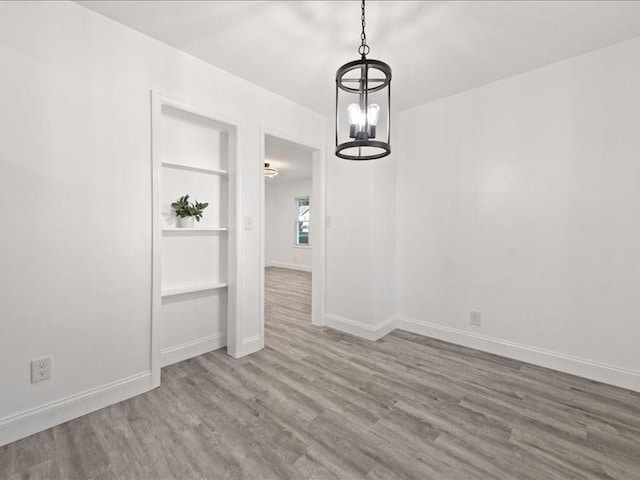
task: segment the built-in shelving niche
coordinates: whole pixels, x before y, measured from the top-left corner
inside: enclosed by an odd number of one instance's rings
[[[154,179],[154,298],[154,323],[159,329],[160,364],[164,366],[224,346],[229,319],[228,304],[229,290],[236,286],[230,278],[229,263],[235,264],[230,245],[234,232],[230,225],[234,218],[235,192],[230,183],[235,167],[235,153],[236,131],[234,126],[220,121],[213,116],[199,109],[154,95],[153,135]],[[189,194],[193,200],[210,203],[201,220],[192,228],[180,228],[170,204],[184,194]]]

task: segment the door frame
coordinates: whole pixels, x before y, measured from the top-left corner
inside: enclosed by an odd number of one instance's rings
[[[326,164],[325,145],[315,140],[301,137],[299,135],[260,124],[260,162],[256,165],[259,169],[260,183],[259,233],[260,241],[260,275],[259,286],[260,335],[264,339],[265,303],[265,260],[266,240],[265,217],[266,208],[264,167],[265,157],[265,143],[267,135],[291,142],[313,150],[312,155],[313,174],[312,183],[312,189],[313,209],[311,226],[313,238],[312,249],[312,301],[311,324],[317,326],[325,326],[326,254],[326,231],[325,227],[326,209]]]

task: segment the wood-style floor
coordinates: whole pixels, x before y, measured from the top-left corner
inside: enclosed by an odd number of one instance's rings
[[[640,479],[640,394],[403,332],[396,332],[374,343],[310,325],[310,274],[272,268],[267,271],[266,349],[237,361],[218,351],[163,369],[161,388],[0,448],[0,479],[231,479],[475,479],[554,480],[583,479]]]

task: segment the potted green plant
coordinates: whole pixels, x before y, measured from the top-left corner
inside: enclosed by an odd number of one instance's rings
[[[189,201],[190,196],[188,194],[181,197],[176,201],[171,204],[171,206],[175,212],[175,213],[178,218],[178,226],[184,228],[194,228],[194,219],[199,222],[203,215],[203,210],[210,204],[206,203],[201,203],[197,201]]]

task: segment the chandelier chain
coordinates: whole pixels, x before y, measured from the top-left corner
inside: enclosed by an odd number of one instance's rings
[[[370,49],[366,42],[366,37],[365,28],[366,24],[365,17],[365,0],[361,0],[361,23],[362,27],[361,38],[361,44],[359,48],[358,47],[358,52],[364,57],[369,53]]]

